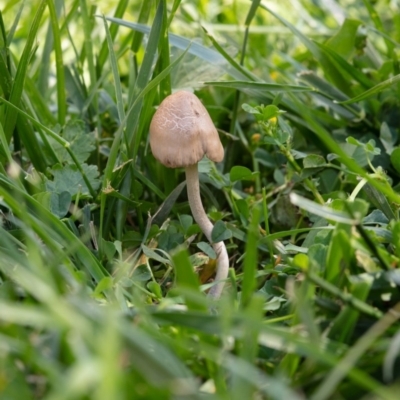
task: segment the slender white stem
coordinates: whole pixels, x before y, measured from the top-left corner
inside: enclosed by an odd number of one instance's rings
[[[229,260],[226,248],[224,242],[212,243],[211,234],[214,226],[208,218],[203,207],[201,200],[197,164],[185,167],[187,190],[189,203],[194,219],[212,245],[217,255],[217,270],[215,280],[218,282],[209,290],[209,296],[214,299],[220,298],[224,285],[224,280],[228,277],[229,264]]]

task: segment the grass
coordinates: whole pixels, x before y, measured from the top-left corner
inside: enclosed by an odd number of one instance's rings
[[[116,4],[35,0],[29,3],[8,2],[0,12],[0,398],[5,399],[283,399],[397,399],[399,387],[399,351],[400,165],[399,124],[400,118],[399,15],[395,2],[360,0],[335,3],[300,1],[275,5],[262,1],[120,1]],[[148,144],[148,127],[157,106],[172,90],[194,90],[209,111],[224,144],[225,160],[217,165],[203,159],[199,165],[202,196],[208,215],[216,226],[212,236],[225,239],[231,267],[222,298],[212,302],[206,295],[215,273],[214,253],[191,216],[184,187],[184,171],[165,168],[154,159]]]

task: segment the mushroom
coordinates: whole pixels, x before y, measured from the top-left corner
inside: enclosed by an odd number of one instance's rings
[[[197,163],[205,156],[215,162],[221,162],[224,156],[224,151],[216,129],[207,111],[196,95],[186,91],[178,91],[164,99],[154,115],[150,125],[150,144],[154,157],[165,166],[172,168],[185,167],[188,200],[194,219],[212,245],[217,255],[217,270],[215,278],[217,282],[209,291],[209,296],[214,299],[220,298],[225,281],[228,274],[229,262],[227,251],[223,242],[212,243],[211,233],[213,229],[213,225],[206,214],[201,201]]]

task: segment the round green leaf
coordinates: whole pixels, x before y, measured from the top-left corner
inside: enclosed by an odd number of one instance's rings
[[[391,154],[390,158],[393,166],[399,174],[400,172],[400,148],[398,147],[396,148],[395,148]]]
[[[212,231],[211,237],[213,242],[214,243],[215,243],[226,240],[232,237],[232,232],[228,229],[226,227],[223,221],[219,220],[220,221],[217,221]]]
[[[245,167],[241,166],[233,166],[230,172],[230,181],[233,182],[241,180],[250,179],[252,179],[252,171],[249,169]]]
[[[253,114],[261,114],[259,110],[257,108],[253,107],[248,104],[244,103],[243,105],[242,103],[242,109],[247,112]]]
[[[324,159],[322,156],[314,154],[312,154],[307,156],[306,156],[303,161],[303,164],[304,168],[317,168],[325,165],[326,164]]]
[[[60,193],[54,193],[56,192],[51,193],[50,202],[50,206],[51,212],[55,215],[60,218],[63,218],[68,212],[71,202],[72,198],[71,194],[67,191],[63,191]]]
[[[267,120],[276,117],[280,114],[280,111],[278,107],[274,105],[268,105],[264,107],[263,111],[263,115],[266,121]]]
[[[147,284],[148,289],[155,295],[156,295],[157,298],[161,299],[162,297],[162,291],[160,286],[157,282],[151,281]]]
[[[216,259],[216,254],[214,250],[208,243],[204,242],[199,242],[198,244],[197,242],[197,247],[209,257],[209,258]]]

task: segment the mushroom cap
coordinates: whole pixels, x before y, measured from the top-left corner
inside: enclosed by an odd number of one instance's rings
[[[217,131],[206,109],[196,95],[186,91],[178,91],[164,99],[155,113],[150,125],[150,144],[154,157],[164,165],[171,168],[184,167],[198,163],[205,155],[211,160],[215,162],[221,162],[224,156],[224,150]]]

